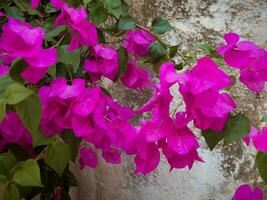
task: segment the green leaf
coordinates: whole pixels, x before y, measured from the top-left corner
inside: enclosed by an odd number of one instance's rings
[[[71,152],[70,148],[67,144],[62,141],[54,141],[47,146],[47,148],[44,159],[46,164],[56,171],[59,175],[60,177],[68,165],[68,163],[71,159]]]
[[[94,23],[99,24],[103,23],[104,22],[108,19],[108,12],[106,8],[102,6],[104,5],[103,4],[97,0],[93,0],[87,5],[90,16],[90,17]]]
[[[168,21],[160,17],[158,17],[154,19],[152,23],[152,28],[153,26],[154,32],[155,32],[159,34],[163,34],[173,29],[173,28]]]
[[[14,6],[10,7],[8,7],[7,10],[7,16],[11,16],[16,19],[18,19],[22,21],[25,21],[24,15],[18,7]]]
[[[105,36],[103,31],[98,28],[97,29],[99,43],[105,43]]]
[[[8,180],[6,176],[2,175],[0,175],[0,183],[4,183],[8,182]]]
[[[82,139],[80,138],[75,137],[74,133],[71,131],[63,131],[65,132],[61,135],[66,144],[70,147],[71,153],[71,161],[72,161],[76,162],[74,161],[76,160],[79,149],[79,144],[81,143]]]
[[[267,114],[266,114],[262,117],[261,122],[267,122]]]
[[[17,83],[13,83],[9,85],[6,88],[5,92],[5,96],[7,104],[12,105],[18,104],[20,102],[24,100],[32,94],[33,94],[33,91]]]
[[[122,47],[119,49],[119,58],[120,72],[120,76],[122,73],[123,75],[126,70],[128,64],[129,58],[129,56],[126,49]]]
[[[125,16],[127,17],[122,17],[119,21],[118,27],[119,31],[130,30],[134,30],[136,29],[136,25],[135,22],[132,17],[131,17]]]
[[[241,139],[247,135],[249,133],[251,126],[250,120],[245,116],[241,114],[237,114],[236,116],[230,116],[226,125],[225,129],[223,130],[224,138],[224,144],[227,145],[233,142]]]
[[[54,78],[56,78],[56,65],[52,65],[54,66],[49,67],[47,73]]]
[[[211,47],[207,44],[199,43],[201,44],[196,44],[196,45],[192,47],[195,49],[200,49],[204,51],[207,55],[211,55],[213,51]]]
[[[20,200],[20,197],[19,192],[15,184],[12,183],[10,184],[4,189],[3,200]]]
[[[16,59],[12,62],[11,67],[9,73],[11,78],[15,81],[18,82],[23,82],[21,83],[25,82],[24,78],[21,77],[21,73],[27,68],[28,64],[24,61],[20,59]]]
[[[202,134],[205,139],[206,142],[210,150],[212,151],[215,147],[223,138],[223,134],[221,133],[217,133],[211,130],[204,130],[206,131],[202,131]]]
[[[42,187],[40,174],[40,170],[37,162],[33,159],[29,159],[22,163],[21,167],[17,169],[14,173],[13,178],[14,182],[22,186],[31,186]]]
[[[1,97],[0,102],[0,123],[2,121],[5,115],[6,111],[6,104],[5,99],[2,99]]]
[[[266,184],[267,182],[267,153],[259,152],[258,152],[256,156],[256,165],[259,171],[259,173],[261,177],[265,182]]]
[[[162,45],[157,42],[152,42],[154,43],[151,43],[149,47],[149,51],[151,58],[151,62],[153,63],[157,62],[163,58],[164,57],[166,57],[167,51]]]
[[[16,105],[16,110],[19,116],[23,123],[32,134],[34,142],[34,143],[38,143],[35,140],[35,135],[38,134],[38,129],[40,124],[41,114],[41,105],[40,98],[35,94],[34,94],[30,96],[25,100]]]
[[[176,56],[178,49],[179,45],[174,45],[176,46],[170,46],[169,49],[169,57],[172,58]]]
[[[104,5],[108,10],[110,14],[111,14],[118,19],[122,14],[123,13],[123,9],[121,0],[101,0]]]
[[[13,0],[14,3],[19,7],[22,12],[26,12],[31,15],[37,15],[41,17],[42,15],[37,9],[33,9],[29,3],[29,1],[27,0]]]
[[[54,13],[58,11],[50,4],[52,3],[48,3],[45,8],[46,13]]]
[[[46,34],[45,39],[45,40],[50,41],[52,40],[52,38],[57,36],[65,30],[66,30],[66,26],[64,25],[60,26],[59,26],[54,29]]]
[[[80,64],[80,51],[79,49],[72,51],[68,51],[68,45],[62,45],[57,48],[58,56],[58,60],[63,63],[68,65],[69,64],[73,66],[74,72],[76,72]]]
[[[94,0],[83,0],[84,7],[86,7],[88,3],[89,3]]]
[[[9,172],[11,168],[15,165],[17,161],[15,157],[12,153],[4,153],[0,154],[0,175],[4,175],[8,177],[9,176]]]

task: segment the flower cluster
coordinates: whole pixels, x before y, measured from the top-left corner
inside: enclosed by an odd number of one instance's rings
[[[219,69],[214,61],[208,57],[205,57],[198,60],[197,65],[191,70],[186,71],[183,75],[183,80],[179,82],[179,90],[183,97],[186,105],[187,114],[193,118],[196,127],[202,130],[210,129],[216,131],[221,131],[227,121],[230,112],[235,109],[236,105],[231,96],[225,93],[220,92],[220,90],[228,87],[232,82],[231,78],[221,70]]]
[[[34,84],[38,82],[46,73],[49,67],[56,63],[57,57],[57,53],[55,48],[42,49],[42,46],[44,34],[45,34],[42,28],[40,27],[33,28],[32,25],[26,22],[22,22],[9,16],[8,23],[4,24],[2,28],[2,34],[0,38],[0,47],[1,57],[4,64],[9,64],[17,57],[21,58],[26,61],[28,65],[26,69],[20,75],[29,82]],[[0,67],[3,68],[3,66]]]
[[[72,129],[76,137],[81,137],[103,151],[103,157],[107,162],[116,163],[120,163],[120,153],[119,148],[130,154],[135,152],[134,146],[136,135],[137,134],[135,130],[128,121],[135,113],[129,108],[120,106],[117,102],[113,101],[110,97],[106,96],[98,86],[87,88],[83,79],[75,79],[71,85],[67,85],[65,78],[59,78],[51,82],[50,86],[44,86],[40,88],[39,93],[42,103],[42,112],[41,127],[45,135],[50,136],[61,133],[63,129]],[[88,150],[85,148],[80,151],[82,167],[88,162],[84,156],[87,151],[89,157],[93,150]],[[96,164],[86,164],[89,166],[96,166]]]
[[[80,46],[78,45],[94,46],[98,44],[98,38],[96,26],[92,23],[88,21],[87,20],[88,16],[87,12],[85,8],[76,9],[72,7],[69,7],[67,3],[59,1],[54,0],[54,2],[51,2],[57,9],[61,9],[61,13],[57,18],[55,21],[55,26],[63,25],[67,25],[72,28],[71,35],[71,39],[70,44],[68,50],[74,50],[76,49]]]
[[[255,44],[249,41],[243,41],[239,42],[240,36],[235,33],[229,33],[224,36],[224,38],[227,44],[219,47],[217,51],[218,55],[224,55],[224,59],[227,64],[232,67],[236,68],[240,70],[240,81],[246,85],[251,91],[256,92],[260,92],[264,90],[264,86],[267,79],[267,51],[261,48]]]

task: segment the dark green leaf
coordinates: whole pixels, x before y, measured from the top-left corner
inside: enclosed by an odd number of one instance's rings
[[[66,30],[66,26],[62,25],[64,26],[59,26],[54,29],[46,34],[45,38],[46,39],[44,40],[51,41],[52,38],[57,36],[62,32],[65,30]]]
[[[68,165],[69,160],[70,162],[71,156],[71,152],[70,148],[67,144],[62,141],[54,141],[47,146],[47,148],[44,159],[46,164],[56,171],[59,175],[60,177]]]
[[[17,83],[12,83],[6,87],[5,93],[5,97],[7,104],[12,105],[17,104],[22,101],[29,97],[29,96],[33,94],[33,91]]]
[[[56,65],[54,65],[50,67],[49,68],[47,73],[54,78],[56,78]]]
[[[258,152],[256,156],[256,165],[259,171],[261,177],[265,182],[266,184],[267,182],[267,153],[259,152]]]
[[[24,78],[22,78],[20,74],[27,68],[28,64],[24,61],[20,59],[16,59],[12,62],[11,67],[9,73],[11,78],[15,81],[18,82],[25,82]]]
[[[42,16],[42,15],[37,9],[33,9],[31,6],[29,1],[27,0],[13,0],[14,3],[19,7],[22,12],[26,12],[31,15],[35,15]]]
[[[123,75],[126,70],[128,64],[129,56],[126,49],[122,47],[119,49],[119,56],[120,72],[120,76],[122,73]]]
[[[24,15],[18,7],[14,6],[10,7],[7,8],[7,13],[5,13],[9,16],[12,16],[13,18],[18,19],[22,21],[25,21]]]
[[[6,111],[6,104],[5,99],[2,99],[1,97],[0,102],[0,123],[2,121],[5,115]]]
[[[266,114],[262,117],[261,122],[267,122],[267,114]]]
[[[79,138],[75,137],[74,133],[71,131],[64,131],[64,134],[63,132],[62,137],[66,144],[70,147],[71,153],[71,160],[74,161],[76,160],[79,149],[79,145],[81,142],[81,138]]]
[[[167,51],[162,45],[157,42],[154,42],[150,44],[149,48],[149,52],[152,59],[152,63],[157,62],[162,59],[162,58],[166,56],[167,52]]]
[[[118,19],[122,14],[123,13],[123,9],[121,0],[101,0],[102,2],[109,12],[111,14]]]
[[[223,134],[221,133],[217,133],[211,130],[205,130],[207,131],[202,131],[202,135],[203,135],[208,146],[211,151],[215,148],[215,147],[223,138]]]
[[[129,30],[133,30],[136,29],[136,25],[134,20],[133,19],[133,18],[126,16],[127,17],[122,17],[119,21],[118,27],[119,31]]]
[[[154,32],[155,32],[159,34],[163,34],[173,29],[173,28],[168,21],[160,17],[158,17],[154,19],[152,23],[152,28],[153,26]]]
[[[0,96],[1,98],[4,97],[4,92],[6,88],[9,84],[14,83],[14,82],[7,73],[6,75],[5,75],[1,77],[0,78]]]
[[[182,70],[185,65],[185,63],[181,62],[182,63],[175,64],[175,69],[178,70]]]
[[[105,43],[105,36],[103,31],[98,28],[97,29],[99,43]]]
[[[48,3],[45,8],[46,13],[54,13],[58,11],[49,3]]]
[[[79,49],[72,51],[68,51],[68,45],[62,45],[57,48],[58,56],[58,60],[63,63],[65,64],[69,64],[73,66],[74,71],[75,73],[78,68],[80,63],[80,51]]]
[[[8,177],[9,176],[9,172],[10,170],[16,163],[17,162],[15,156],[11,153],[4,153],[0,154],[0,175],[4,175]]]
[[[223,130],[224,138],[224,144],[226,145],[238,140],[242,139],[244,137],[249,133],[251,126],[250,120],[245,116],[241,114],[237,114],[236,116],[230,116],[226,125],[225,129]]]
[[[14,172],[13,179],[16,183],[22,186],[31,186],[42,187],[40,174],[40,170],[37,162],[33,159],[29,159],[22,163],[21,167],[16,171]]]
[[[19,192],[15,184],[13,183],[10,184],[4,189],[3,200],[20,200],[20,197]]]
[[[106,21],[108,17],[108,12],[106,8],[102,6],[104,5],[103,4],[97,0],[93,0],[87,5],[90,17],[94,23],[99,24],[100,24]]]
[[[169,57],[172,58],[176,56],[178,49],[179,45],[174,45],[176,46],[170,46],[169,49]]]

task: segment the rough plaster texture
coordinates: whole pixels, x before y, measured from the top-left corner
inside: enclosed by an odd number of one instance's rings
[[[230,199],[235,189],[239,184],[247,182],[253,182],[256,173],[253,159],[255,154],[252,148],[248,149],[241,143],[237,143],[228,147],[224,147],[220,146],[212,152],[210,152],[202,139],[200,153],[205,163],[196,163],[191,171],[187,169],[169,171],[168,165],[164,159],[156,171],[146,177],[134,174],[134,167],[132,158],[125,157],[122,165],[116,166],[107,165],[103,161],[96,170],[87,169],[80,172],[76,165],[70,166],[76,174],[80,184],[80,186],[73,189],[72,194],[72,199],[77,200],[182,200],[225,200]],[[170,20],[175,29],[170,34],[166,36],[166,40],[173,44],[181,43],[181,50],[189,48],[196,43],[203,42],[207,42],[215,45],[221,42],[223,33],[230,31],[235,31],[241,34],[243,38],[250,39],[267,48],[267,0],[127,0],[132,6],[132,12],[139,20],[139,22],[145,24],[150,22],[155,16],[160,15]],[[240,85],[236,85],[231,92],[240,107],[240,111],[246,114],[256,123],[259,119],[267,110],[267,97],[266,92],[260,95],[251,94],[249,91]],[[138,93],[126,89],[118,85],[112,88],[112,93],[120,102],[134,107],[142,105],[149,97],[149,92]],[[177,88],[173,88],[173,94],[176,94],[173,107],[180,103],[180,98],[177,92]],[[260,179],[257,184],[263,186]],[[183,110],[183,105],[179,109]]]

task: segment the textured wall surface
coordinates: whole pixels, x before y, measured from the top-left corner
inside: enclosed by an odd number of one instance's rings
[[[73,189],[72,194],[74,200],[181,200],[229,200],[238,184],[254,181],[256,172],[253,158],[254,159],[255,152],[251,149],[247,149],[243,144],[238,143],[228,147],[218,147],[211,153],[203,141],[202,142],[200,154],[206,163],[196,163],[191,171],[187,169],[169,171],[168,165],[164,159],[156,171],[146,177],[134,174],[134,167],[132,158],[125,158],[122,165],[114,166],[108,165],[102,162],[96,170],[88,169],[79,172],[78,166],[72,166],[73,172],[74,170],[81,185]],[[207,42],[215,45],[222,42],[222,35],[227,32],[232,31],[240,33],[243,38],[252,40],[267,49],[267,0],[127,0],[132,6],[134,15],[139,19],[140,23],[146,24],[152,20],[155,16],[159,15],[169,19],[175,30],[166,36],[166,40],[173,44],[181,43],[181,49],[190,48],[193,44],[201,42]],[[241,85],[237,85],[231,92],[240,107],[240,111],[246,114],[255,122],[267,111],[267,97],[266,92],[260,95],[256,95],[251,93]],[[149,92],[144,92],[142,94],[127,90],[119,85],[112,88],[112,94],[121,102],[133,106],[142,105],[149,97]],[[177,93],[177,87],[172,90],[176,95],[174,105],[180,102],[180,98]],[[257,184],[262,185],[261,179]]]

